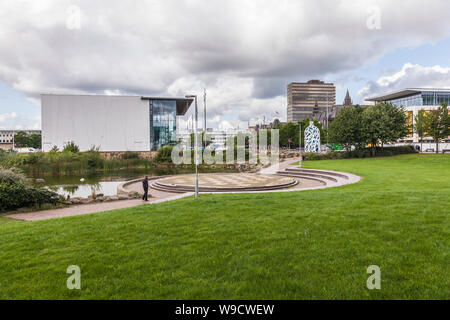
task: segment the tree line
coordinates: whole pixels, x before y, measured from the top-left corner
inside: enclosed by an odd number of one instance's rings
[[[15,133],[14,138],[14,143],[15,147],[20,148],[28,148],[41,149],[42,145],[41,144],[41,134],[35,134],[37,133],[30,134],[30,135],[23,131],[20,131]]]
[[[353,147],[358,148],[364,148],[368,145],[371,150],[371,155],[375,156],[377,146],[383,147],[384,144],[394,142],[413,133],[417,133],[422,140],[424,136],[431,136],[436,143],[436,153],[439,153],[439,142],[448,137],[450,133],[449,128],[449,119],[448,108],[445,103],[436,110],[422,111],[414,118],[414,125],[408,124],[407,116],[404,109],[395,106],[390,103],[380,103],[373,106],[362,107],[357,105],[344,107],[330,125],[328,132],[328,137],[330,142],[341,144],[345,149],[349,150]]]

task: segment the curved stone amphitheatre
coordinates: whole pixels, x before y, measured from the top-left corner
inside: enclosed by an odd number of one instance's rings
[[[251,191],[256,191],[275,190],[293,187],[298,184],[298,180],[291,177],[287,177],[268,175],[264,175],[248,173],[230,173],[226,174],[199,174],[199,192],[228,192]],[[151,188],[161,191],[177,193],[191,192],[195,191],[195,174],[186,174],[184,175],[178,175],[154,180],[150,185]]]
[[[202,193],[248,193],[271,192],[284,192],[319,189],[341,186],[358,182],[361,178],[354,174],[324,170],[309,169],[305,169],[292,165],[297,159],[291,159],[276,165],[265,168],[256,173],[233,173],[199,174],[199,191]],[[150,177],[150,194],[158,198],[171,199],[174,194],[183,194],[176,197],[177,198],[191,195],[195,188],[195,174],[157,177]],[[122,184],[118,189],[118,193],[143,192],[141,179]]]

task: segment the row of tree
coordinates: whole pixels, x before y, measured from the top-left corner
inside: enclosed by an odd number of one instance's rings
[[[363,107],[357,106],[352,106],[344,107],[331,124],[328,131],[328,137],[330,142],[341,144],[345,148],[348,150],[353,146],[357,148],[364,148],[367,144],[371,149],[371,153],[374,157],[376,150],[376,146],[394,142],[409,135],[413,132],[417,133],[421,139],[425,136],[430,136],[436,141],[436,152],[438,152],[439,141],[448,137],[450,133],[449,128],[449,117],[447,105],[443,105],[436,110],[427,111],[419,113],[414,120],[414,125],[408,124],[407,117],[404,108],[399,108],[389,103],[380,103],[374,106]]]
[[[414,119],[413,129],[415,133],[419,136],[421,144],[421,151],[422,147],[423,138],[429,136],[433,138],[436,144],[436,153],[440,152],[439,151],[439,141],[447,138],[450,134],[450,119],[448,107],[446,104],[444,104],[436,110],[427,111],[423,110],[420,110]]]
[[[30,135],[23,131],[20,131],[15,133],[14,138],[14,143],[15,147],[20,148],[30,148],[41,149],[41,134],[30,134]]]

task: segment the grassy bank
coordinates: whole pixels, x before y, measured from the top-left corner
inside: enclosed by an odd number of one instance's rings
[[[450,295],[449,271],[450,251],[449,195],[450,191],[450,155],[404,155],[389,158],[338,160],[305,162],[304,167],[348,171],[365,177],[360,183],[332,189],[286,193],[212,195],[155,205],[147,205],[104,213],[29,223],[0,219],[0,298],[137,299],[221,299],[447,299]],[[66,288],[66,267],[77,264],[81,268],[82,290],[72,292]],[[368,265],[377,265],[381,268],[382,290],[369,291],[366,287]]]

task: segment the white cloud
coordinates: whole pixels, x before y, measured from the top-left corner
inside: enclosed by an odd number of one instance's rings
[[[388,92],[410,88],[450,88],[450,67],[442,67],[438,65],[434,66],[424,66],[417,64],[407,63],[403,65],[401,70],[390,75],[381,77],[376,81],[369,82],[365,87],[360,90],[358,94],[364,99],[369,97]]]
[[[13,112],[12,113],[8,113],[0,114],[0,123],[2,123],[8,120],[12,119],[17,118],[17,113]]]
[[[19,115],[15,112],[0,114],[0,130],[17,129],[15,130],[26,129],[41,129],[41,124],[40,117],[23,116]]]
[[[449,22],[450,2],[446,0],[428,0],[426,5],[420,0],[399,1],[383,0],[325,0],[321,1],[279,0],[237,0],[217,1],[175,0],[155,1],[110,0],[106,3],[86,0],[2,0],[0,7],[0,79],[34,99],[47,92],[164,95],[202,94],[204,87],[208,89],[208,117],[218,126],[220,122],[212,120],[216,115],[234,125],[252,118],[272,118],[274,110],[281,104],[278,100],[285,94],[287,84],[292,81],[304,81],[357,68],[369,61],[373,61],[388,51],[396,48],[434,42],[449,36]],[[366,27],[367,8],[377,5],[382,13],[381,30],[371,30]],[[81,8],[81,28],[69,29],[67,24],[72,4]],[[278,112],[285,116],[286,109]]]

